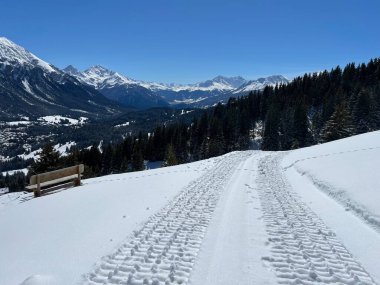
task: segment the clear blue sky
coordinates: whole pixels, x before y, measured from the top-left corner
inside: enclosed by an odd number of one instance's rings
[[[1,0],[0,34],[25,47],[43,59],[61,68],[71,63],[82,70],[97,63],[136,79],[165,82],[189,83],[211,78],[217,75],[241,75],[250,79],[271,74],[282,74],[290,77],[304,72],[317,71],[352,62],[365,62],[372,58],[380,56],[380,24],[379,20],[380,0],[290,0],[286,1],[262,0],[220,0],[216,1],[202,0],[105,0],[101,1],[95,0]]]

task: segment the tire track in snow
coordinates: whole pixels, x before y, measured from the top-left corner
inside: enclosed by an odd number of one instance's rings
[[[104,258],[92,273],[85,276],[82,284],[131,284],[135,285],[142,284],[156,285],[163,284],[187,284],[194,263],[206,231],[218,201],[228,181],[241,161],[247,158],[248,152],[237,152],[229,155],[220,160],[213,168],[198,179],[192,182],[184,189],[165,207],[159,212],[150,218],[141,229],[137,231],[114,253]]]
[[[280,170],[280,161],[283,156],[278,154],[272,154],[260,160],[259,167],[258,189],[263,211],[263,219],[266,225],[269,237],[268,244],[271,248],[271,256],[262,258],[264,262],[268,262],[274,270],[280,284],[376,284],[366,271],[353,257],[335,235],[311,209],[305,204],[300,199],[292,190]]]

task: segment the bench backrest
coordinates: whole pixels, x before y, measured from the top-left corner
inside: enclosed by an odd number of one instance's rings
[[[53,171],[31,176],[30,179],[30,185],[34,185],[37,184],[37,177],[38,175],[40,180],[39,182],[41,183],[49,181],[58,179],[76,174],[78,174],[79,175],[83,173],[84,169],[84,164],[74,166],[65,168]]]

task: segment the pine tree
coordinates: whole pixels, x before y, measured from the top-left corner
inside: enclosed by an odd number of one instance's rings
[[[43,147],[38,160],[33,164],[32,163],[31,172],[34,174],[41,173],[54,170],[60,167],[59,166],[60,153],[54,149],[54,147],[52,143],[48,143]]]
[[[274,151],[279,149],[279,113],[275,107],[272,107],[268,112],[265,121],[264,133],[263,137],[262,148],[264,150],[270,150]]]
[[[347,109],[347,106],[343,103],[339,104],[329,120],[326,123],[321,132],[321,137],[323,142],[327,142],[340,139],[354,135],[356,130],[352,124],[352,120],[350,114]]]
[[[308,120],[306,106],[303,104],[298,104],[295,109],[294,114],[294,139],[299,147],[303,147],[306,146],[309,129],[308,126]]]
[[[133,147],[131,166],[133,171],[137,171],[144,170],[144,161],[140,144],[138,143],[140,142],[135,142],[134,149]]]
[[[111,145],[109,143],[104,149],[102,155],[101,169],[101,173],[102,175],[106,175],[112,173],[112,165],[113,153],[113,149]]]
[[[165,159],[163,163],[163,165],[164,167],[169,166],[177,165],[178,163],[177,157],[173,146],[174,145],[170,144],[167,147],[166,153],[165,155]]]
[[[357,100],[353,110],[354,120],[357,127],[357,133],[363,133],[376,130],[378,124],[380,120],[380,114],[379,109],[377,103],[373,98],[372,94],[368,90],[363,90],[359,92]]]

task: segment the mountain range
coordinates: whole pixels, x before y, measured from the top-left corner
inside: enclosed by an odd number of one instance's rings
[[[145,109],[155,107],[193,107],[202,108],[214,105],[219,102],[224,102],[232,96],[239,96],[254,90],[261,90],[269,85],[284,84],[289,82],[286,78],[280,75],[271,76],[254,80],[247,80],[240,76],[232,77],[218,76],[210,80],[193,84],[169,84],[143,81],[132,79],[119,73],[98,65],[89,68],[81,72],[71,65],[62,70],[39,58],[22,47],[3,37],[0,37],[0,117],[7,118],[21,116],[68,115],[95,117],[122,113],[130,109]]]
[[[100,114],[114,114],[123,112],[125,108],[106,98],[101,93],[87,85],[81,83],[75,78],[71,76],[54,66],[42,60],[25,49],[5,38],[0,37],[0,118],[8,118],[23,116],[38,116],[60,114],[94,117]]]
[[[290,82],[283,75],[276,75],[254,80],[247,80],[240,76],[232,77],[218,76],[212,79],[194,84],[183,85],[141,81],[132,79],[119,73],[98,65],[89,68],[82,72],[70,65],[63,70],[83,83],[92,86],[108,98],[118,102],[126,106],[132,106],[140,108],[167,106],[182,107],[207,107],[228,100],[231,96],[242,95],[252,91],[264,89],[267,86],[273,86],[277,84],[286,84]]]

